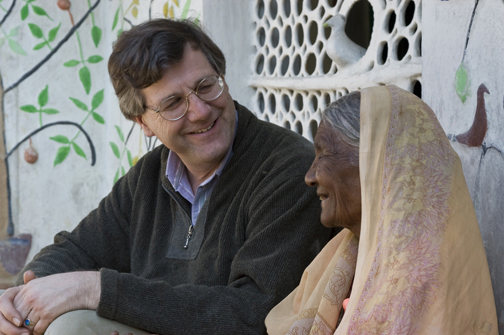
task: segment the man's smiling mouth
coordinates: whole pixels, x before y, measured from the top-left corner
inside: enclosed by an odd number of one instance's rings
[[[200,134],[208,131],[214,127],[215,123],[215,120],[210,126],[204,129],[202,129],[192,132],[192,134]]]

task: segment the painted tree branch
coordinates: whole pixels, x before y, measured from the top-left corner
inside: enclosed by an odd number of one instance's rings
[[[59,125],[72,125],[78,128],[85,136],[90,146],[91,156],[91,166],[94,166],[96,162],[96,155],[94,146],[92,141],[89,135],[80,124],[74,122],[68,121],[56,121],[58,122],[49,123],[35,130],[26,136],[11,149],[6,155],[5,160],[7,160],[10,155],[24,142],[34,135],[47,128],[52,126]]]
[[[2,25],[10,15],[15,5],[16,1],[17,0],[13,0],[10,7],[6,13],[5,15],[0,22],[0,28]]]
[[[76,127],[81,131],[82,131],[88,141],[90,146],[91,156],[91,166],[94,166],[96,159],[96,154],[94,146],[92,141],[89,135],[82,126],[77,123],[69,121],[59,121],[57,122],[49,123],[37,129],[26,136],[11,149],[6,155],[4,159],[4,162],[7,168],[7,178],[9,181],[8,162],[8,158],[18,147],[32,136],[45,129],[52,126],[59,125],[72,125]],[[10,183],[7,183],[8,213],[8,221],[7,234],[11,237],[14,233],[14,226],[12,218],[11,203],[11,196]]]
[[[463,55],[462,62],[464,61],[466,54],[468,43],[469,43],[470,35],[471,30],[474,18],[479,1],[480,0],[475,0],[475,5],[472,13],[470,22],[467,34],[465,46]]]
[[[59,49],[73,34],[81,25],[94,9],[97,7],[101,0],[96,0],[95,4],[91,7],[89,9],[83,17],[74,25],[63,39],[58,43],[56,47],[54,47],[46,57],[37,64],[29,71],[22,76],[19,80],[10,86],[6,90],[5,88],[4,94],[15,88],[34,73],[45,63],[56,53]]]

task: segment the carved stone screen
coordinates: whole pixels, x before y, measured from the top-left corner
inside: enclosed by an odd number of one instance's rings
[[[254,48],[253,75],[250,82],[255,91],[252,108],[261,118],[293,130],[312,140],[320,120],[322,110],[332,101],[354,90],[375,85],[393,84],[421,95],[421,0],[358,0],[257,0],[254,9]],[[326,22],[334,16],[340,16],[341,20],[332,27]],[[349,56],[345,50],[353,50]]]

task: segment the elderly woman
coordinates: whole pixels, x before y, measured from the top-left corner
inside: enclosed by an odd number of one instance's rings
[[[270,312],[266,320],[269,335],[335,334],[498,334],[497,318],[488,267],[476,217],[459,160],[431,109],[414,95],[398,88],[379,86],[349,94],[332,104],[324,113],[315,140],[316,158],[306,176],[306,183],[316,188],[321,201],[321,221],[325,226],[346,228],[332,240],[307,268],[298,287]],[[350,300],[344,312],[341,304],[348,296]]]

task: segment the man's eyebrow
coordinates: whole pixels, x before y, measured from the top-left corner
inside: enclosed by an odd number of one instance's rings
[[[190,86],[192,87],[191,90],[195,91],[197,87],[201,82],[202,80],[213,75],[217,75],[215,74],[205,74],[207,75],[203,75],[199,78],[194,80],[193,84]],[[159,103],[163,102],[164,101],[169,98],[176,97],[181,97],[185,96],[186,92],[185,94],[183,91],[180,93],[173,93],[164,95],[161,99]]]

